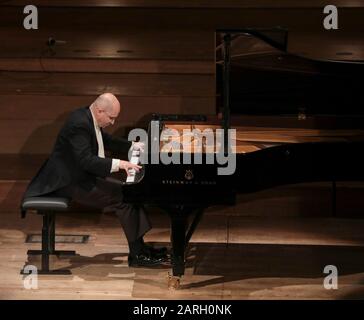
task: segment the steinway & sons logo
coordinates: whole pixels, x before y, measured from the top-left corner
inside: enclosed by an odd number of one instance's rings
[[[185,175],[185,179],[188,180],[192,180],[194,176],[192,170],[186,170]]]

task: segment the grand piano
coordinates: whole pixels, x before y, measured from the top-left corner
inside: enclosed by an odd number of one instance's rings
[[[168,283],[169,288],[178,288],[181,277],[184,273],[186,251],[191,237],[207,207],[215,205],[234,205],[238,194],[258,191],[276,186],[306,182],[328,181],[332,183],[334,204],[337,181],[347,181],[364,180],[364,100],[359,81],[364,69],[360,61],[313,59],[288,53],[287,48],[288,31],[281,28],[275,28],[268,30],[248,29],[240,30],[219,30],[216,35],[216,50],[217,108],[215,116],[193,115],[153,115],[149,124],[146,154],[133,153],[132,162],[144,161],[140,173],[130,175],[124,183],[124,197],[126,202],[159,207],[169,214],[171,225],[171,254],[172,272],[169,276]],[[219,174],[218,168],[227,167],[218,162],[218,155],[234,155],[236,168],[232,174]],[[220,143],[209,144],[203,133],[206,128],[215,134],[224,128]],[[173,163],[152,163],[152,157],[174,159]],[[229,136],[228,129],[235,129],[235,134]],[[196,153],[202,154],[200,158],[193,158]],[[189,157],[193,160],[189,163],[183,162]],[[159,147],[155,152],[153,144]]]

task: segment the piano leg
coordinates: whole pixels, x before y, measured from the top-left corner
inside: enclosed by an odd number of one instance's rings
[[[172,208],[168,208],[167,210],[170,216],[171,222],[171,233],[172,255],[172,275],[169,274],[168,279],[168,285],[169,289],[178,289],[180,282],[181,277],[184,275],[185,269],[185,256],[188,243],[201,217],[203,210],[190,207],[181,206],[177,206]],[[187,233],[187,228],[188,218],[191,213],[196,211],[196,215],[190,227]]]
[[[194,218],[190,226],[186,236],[185,246],[187,247],[190,240],[201,219],[204,211],[204,208],[199,208],[194,211],[196,211],[195,214]]]
[[[169,211],[171,222],[171,233],[172,255],[172,276],[169,277],[168,285],[170,289],[176,289],[178,288],[181,276],[184,275],[185,267],[185,242],[186,227],[188,219],[188,214],[184,207],[176,207]]]

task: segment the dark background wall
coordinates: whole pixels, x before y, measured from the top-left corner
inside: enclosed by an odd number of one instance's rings
[[[9,183],[20,183],[18,195],[52,147],[56,134],[70,111],[79,107],[89,105],[96,96],[104,92],[113,92],[120,99],[123,109],[118,122],[109,132],[125,135],[130,127],[138,125],[143,118],[150,113],[215,114],[215,29],[222,28],[262,27],[283,26],[290,29],[290,51],[314,55],[318,52],[312,49],[321,43],[320,52],[329,55],[344,48],[333,48],[336,39],[342,39],[341,46],[362,45],[363,17],[364,7],[356,1],[329,1],[339,6],[341,30],[326,32],[322,27],[324,1],[265,0],[261,1],[236,0],[224,1],[181,0],[159,1],[146,0],[122,1],[81,0],[45,1],[39,0],[30,2],[39,8],[39,30],[27,30],[23,29],[23,8],[29,1],[1,1],[0,6],[0,182],[0,194],[11,202],[8,197]],[[49,36],[66,43],[57,43],[52,50],[45,44]],[[361,53],[354,50],[354,55]],[[309,38],[309,42],[303,40]]]

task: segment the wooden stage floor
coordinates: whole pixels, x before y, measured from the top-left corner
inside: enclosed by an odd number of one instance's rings
[[[169,265],[155,268],[128,268],[127,263],[127,244],[117,220],[113,215],[87,214],[65,214],[57,220],[57,234],[90,234],[89,242],[82,244],[59,244],[58,249],[76,249],[78,255],[71,258],[55,258],[50,261],[53,267],[68,267],[73,271],[71,276],[55,276],[45,275],[39,276],[38,289],[24,289],[23,278],[19,273],[25,262],[27,249],[36,249],[40,245],[24,243],[27,234],[40,233],[41,217],[32,213],[22,220],[17,213],[0,213],[0,299],[268,299],[364,299],[364,220],[357,219],[297,217],[250,217],[236,216],[217,211],[205,215],[192,240],[188,257],[186,274],[182,280],[180,290],[168,292],[166,284],[166,277],[169,270]],[[154,227],[145,239],[148,241],[168,245],[169,234],[168,217],[155,212],[151,217]],[[335,265],[338,269],[338,290],[326,290],[323,285],[325,274],[323,273],[325,265]],[[28,262],[36,265],[40,262],[38,257]]]

